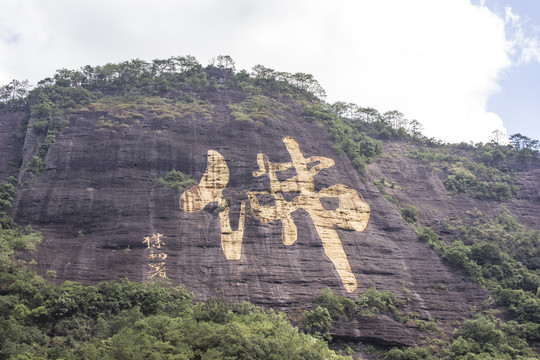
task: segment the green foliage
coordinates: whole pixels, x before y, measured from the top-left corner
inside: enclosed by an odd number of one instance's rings
[[[493,145],[469,149],[467,145],[464,152],[460,145],[449,146],[433,148],[426,147],[418,148],[409,148],[405,154],[410,157],[419,159],[429,164],[432,168],[444,171],[448,174],[443,182],[448,191],[454,194],[460,194],[480,199],[504,201],[510,199],[517,193],[518,189],[515,185],[512,176],[503,162],[506,157],[501,148]],[[470,160],[471,154],[481,160],[477,161]]]
[[[10,265],[12,261],[13,254],[15,250],[28,251],[34,250],[37,243],[41,242],[41,234],[35,231],[29,226],[22,227],[17,225],[13,220],[9,214],[13,199],[16,194],[16,178],[10,177],[4,182],[0,183],[0,269],[4,269]],[[2,286],[0,284],[0,295]]]
[[[222,298],[215,299],[211,298],[202,304],[198,304],[194,309],[194,317],[197,321],[214,322],[212,323],[224,324],[230,321],[233,316],[230,305],[227,301]]]
[[[67,281],[59,285],[49,284],[30,270],[15,262],[12,256],[14,250],[31,250],[39,236],[28,228],[0,229],[0,359],[252,359],[347,359],[334,353],[323,340],[301,333],[291,325],[284,314],[270,310],[264,310],[248,303],[231,304],[221,298],[208,300],[203,303],[193,303],[193,296],[181,286],[176,287],[164,282],[139,283],[126,280],[119,282],[111,281],[101,283],[97,286],[86,286],[76,282]],[[309,317],[310,329],[325,331],[331,321],[328,311],[324,308],[322,318],[313,315]],[[5,199],[13,195],[12,187],[2,185],[0,189]]]
[[[8,84],[4,85],[0,87],[0,108],[4,108],[10,110],[23,110],[26,105],[26,99],[30,86],[28,80],[20,81],[14,79]]]
[[[512,321],[506,323],[491,315],[478,315],[474,318],[466,321],[454,333],[454,339],[447,345],[440,342],[434,342],[435,345],[427,348],[406,348],[402,349],[394,348],[387,352],[384,359],[455,359],[464,360],[497,359],[538,359],[529,349],[527,343],[522,337],[523,330],[520,325]]]
[[[399,205],[399,201],[395,198],[389,195],[386,194],[382,196],[391,203],[397,208]]]
[[[539,141],[517,133],[510,136],[511,144],[512,142],[513,147],[518,154],[519,158],[527,160],[535,158],[538,159],[539,157],[540,143]]]
[[[31,159],[27,164],[25,171],[32,174],[37,175],[44,169],[45,165],[45,164],[44,160],[40,157],[36,155],[31,158]]]
[[[97,125],[98,127],[105,128],[110,128],[108,129],[115,128],[129,128],[129,125],[118,121],[110,120],[100,120]]]
[[[172,170],[164,176],[157,179],[156,182],[163,186],[181,190],[192,186],[196,185],[196,181],[193,180],[189,174],[185,174],[178,170]]]
[[[420,160],[433,166],[440,166],[446,163],[454,163],[460,161],[461,159],[458,155],[452,154],[451,149],[440,147],[410,147],[405,150],[405,155],[412,158],[416,158]]]
[[[89,104],[96,97],[87,90],[79,87],[74,88],[68,87],[59,84],[43,83],[28,93],[25,104],[30,117],[35,120],[32,124],[32,129],[43,141],[39,144],[37,153],[31,159],[26,166],[26,172],[36,177],[44,168],[44,159],[50,146],[54,143],[57,135],[64,126],[68,123],[67,118],[70,112],[75,108]]]
[[[23,353],[30,358],[43,357],[74,359],[82,358],[117,359],[231,359],[235,358],[246,359],[344,359],[328,349],[326,342],[301,333],[288,322],[283,314],[272,311],[267,311],[245,303],[231,305],[222,299],[211,299],[204,303],[193,304],[191,295],[182,288],[175,288],[163,283],[140,284],[127,281],[102,283],[98,287],[86,286],[70,281],[57,286],[38,281],[24,282],[15,280],[0,298],[0,357],[12,358]],[[320,323],[313,317],[313,325]]]
[[[317,337],[329,338],[329,332],[332,326],[333,321],[331,317],[327,308],[318,306],[313,310],[308,311],[305,315],[304,322],[304,326],[307,331]]]
[[[332,104],[327,104],[327,109],[335,115],[351,123],[357,130],[374,139],[389,140],[403,140],[418,144],[431,146],[441,144],[434,139],[423,136],[421,132],[423,128],[421,124],[416,120],[409,120],[405,118],[404,114],[396,110],[388,111],[381,115],[375,108],[365,107],[361,107],[353,103],[347,103],[339,101]]]
[[[161,121],[175,121],[189,116],[200,115],[207,117],[211,116],[213,108],[209,102],[200,100],[196,96],[181,94],[170,98],[140,94],[125,94],[123,95],[109,95],[100,97],[97,101],[91,103],[87,106],[77,109],[82,112],[91,111],[102,113],[99,120],[98,126],[105,127],[128,127],[133,124],[137,124],[146,117],[152,118]]]
[[[435,359],[429,351],[428,349],[422,348],[409,348],[403,349],[393,348],[385,355],[384,360],[414,360],[427,359],[425,360]]]
[[[515,330],[515,324],[505,324],[500,320],[492,316],[480,316],[474,319],[466,321],[456,334],[457,338],[452,343],[450,347],[450,357],[454,359],[481,359],[485,358],[502,359],[520,359],[527,358],[532,355],[529,350],[526,342],[513,334]]]
[[[418,209],[411,205],[409,205],[404,208],[400,209],[400,212],[402,216],[408,223],[413,224],[418,220]]]
[[[517,188],[509,178],[505,177],[504,181],[479,181],[475,175],[467,171],[459,169],[451,172],[447,177],[444,182],[445,187],[452,193],[457,194],[462,194],[481,199],[495,199],[501,201],[509,199],[517,192]]]
[[[15,188],[16,180],[14,177],[10,177],[0,184],[0,229],[8,229],[14,227],[15,225],[13,221],[9,215],[9,211],[12,206],[13,199],[16,193],[16,186]]]
[[[227,208],[227,206],[225,205],[220,205],[222,206],[218,206],[214,209],[214,213],[217,214],[226,210]]]
[[[375,289],[375,287],[372,287],[361,294],[357,301],[358,307],[358,311],[361,316],[370,317],[378,316],[379,312],[387,312],[393,315],[397,315],[397,308],[400,304],[394,293],[387,290],[380,292]]]
[[[356,309],[356,305],[354,301],[349,298],[343,296],[335,295],[333,293],[330,289],[326,288],[326,289],[321,290],[315,301],[316,305],[321,307],[327,309],[329,314],[333,321],[336,321],[341,318],[344,317],[352,316]]]
[[[513,314],[515,314],[517,320],[523,323],[526,322],[530,322],[536,324],[536,329],[540,328],[540,299],[521,289],[515,289],[503,288],[498,294],[497,304],[508,307]],[[540,338],[537,332],[536,339]]]
[[[284,105],[272,98],[259,94],[257,95],[249,95],[243,102],[227,105],[231,112],[231,116],[237,121],[261,122],[277,117],[282,118],[281,112],[285,109]]]
[[[398,308],[401,304],[395,295],[390,291],[385,291],[379,292],[373,287],[360,294],[356,302],[349,298],[335,294],[329,289],[323,289],[317,297],[314,304],[314,308],[304,313],[299,322],[301,328],[319,338],[330,339],[330,334],[333,324],[337,322],[347,322],[358,318],[360,322],[367,318],[376,318],[382,313],[389,315],[399,322],[404,319]]]
[[[522,226],[505,208],[501,208],[495,218],[489,219],[480,213],[474,214],[475,222],[471,225],[465,225],[453,222],[447,224],[445,230],[461,239],[454,242],[449,246],[442,242],[432,230],[426,228],[418,230],[420,240],[424,241],[433,249],[451,266],[459,269],[476,281],[486,287],[495,297],[497,304],[506,307],[518,322],[520,327],[518,339],[526,338],[530,340],[538,339],[538,330],[540,330],[540,301],[538,297],[538,290],[540,286],[540,276],[533,270],[529,270],[525,265],[537,270],[539,242],[539,232]]]
[[[4,225],[0,226],[0,265],[8,264],[11,260],[15,250],[19,250],[30,251],[35,249],[36,244],[41,241],[41,234],[32,230],[29,226],[23,227],[19,227],[11,223],[9,227],[4,228]]]
[[[45,135],[47,134],[47,130],[49,125],[49,121],[47,120],[39,120],[41,121],[36,121],[32,126],[33,129],[36,134]]]
[[[500,207],[497,211],[495,217],[489,218],[480,212],[470,213],[474,220],[472,225],[467,225],[457,222],[447,222],[445,229],[454,232],[465,244],[470,245],[477,244],[477,247],[484,247],[476,252],[481,254],[482,250],[492,252],[496,251],[508,254],[514,259],[517,259],[530,269],[536,269],[540,268],[540,231],[531,229],[520,224],[516,217],[511,214],[505,207]],[[506,255],[500,253],[501,258],[506,258]],[[497,265],[497,261],[493,261],[491,265]],[[477,256],[477,259],[482,262],[481,256]],[[487,243],[483,245],[479,243]]]
[[[88,66],[76,71],[63,69],[28,93],[24,84],[14,83],[0,90],[0,107],[27,111],[32,124],[31,129],[41,142],[27,165],[27,173],[37,175],[43,170],[45,156],[72,113],[80,112],[101,112],[103,117],[96,126],[107,128],[130,127],[145,117],[159,122],[178,121],[189,116],[211,116],[213,108],[210,104],[201,100],[197,94],[242,88],[247,94],[245,100],[229,105],[232,116],[239,121],[266,121],[287,109],[278,98],[303,105],[306,119],[325,128],[334,141],[336,151],[349,157],[353,165],[360,171],[384,150],[379,139],[390,139],[425,145],[407,152],[409,156],[418,158],[444,174],[448,192],[489,200],[508,200],[517,193],[507,162],[513,158],[528,160],[538,157],[538,142],[518,134],[512,137],[513,145],[444,145],[421,135],[419,122],[408,121],[398,110],[380,114],[377,110],[340,102],[331,105],[320,101],[325,92],[310,74],[289,74],[258,66],[251,73],[235,71],[234,62],[229,56],[219,56],[213,65],[203,68],[194,57],[186,56],[148,62],[137,60],[95,67]],[[222,299],[210,299],[204,303],[193,304],[193,297],[183,288],[160,282],[141,284],[128,281],[100,283],[96,288],[69,281],[55,287],[13,261],[14,250],[32,250],[40,239],[39,233],[17,226],[8,215],[16,189],[13,180],[0,185],[0,358],[85,358],[92,359],[183,358],[212,359],[250,358],[301,359],[335,358],[324,342],[300,333],[287,322],[283,314],[258,308],[246,303],[231,304]],[[492,317],[477,318],[463,324],[449,348],[436,355],[445,358],[517,358],[529,356],[525,339],[537,340],[540,332],[538,289],[539,233],[523,227],[506,210],[493,219],[476,218],[473,224],[447,224],[446,231],[456,238],[452,245],[442,242],[432,229],[417,227],[419,238],[440,254],[447,264],[463,271],[488,289],[498,305],[507,307],[516,320],[505,323]],[[306,312],[301,324],[306,331],[328,340],[333,323],[377,317],[382,313],[423,331],[437,330],[433,319],[420,319],[418,314],[402,314],[398,309],[402,305],[393,293],[372,288],[358,295],[357,302],[324,289],[318,296],[312,309]],[[182,189],[196,184],[189,176],[174,170],[156,181],[161,185]],[[424,348],[390,349],[387,359],[430,359],[433,355]],[[385,193],[385,188],[394,188],[396,184],[384,178],[374,183],[385,197],[397,205],[397,200]],[[400,210],[407,222],[416,223],[419,211],[411,205]]]
[[[318,103],[304,106],[304,117],[309,121],[322,124],[328,132],[335,143],[335,148],[338,153],[346,154],[359,172],[363,172],[366,166],[373,158],[382,154],[383,148],[381,142],[370,137],[359,131],[349,120],[340,117],[334,114],[323,106],[323,104]]]
[[[394,182],[385,177],[380,178],[382,179],[374,180],[373,183],[378,189],[381,194],[384,195],[386,194],[386,188],[396,189],[402,187],[400,187]]]
[[[253,84],[264,91],[278,97],[284,95],[294,98],[311,102],[316,102],[325,97],[325,92],[316,79],[311,74],[301,73],[293,73],[279,72],[261,65],[257,65],[253,67],[251,75],[253,80]]]
[[[45,138],[41,144],[38,150],[37,156],[42,159],[45,158],[46,155],[50,147],[54,142],[56,138],[57,132],[55,131],[52,131],[48,132]]]

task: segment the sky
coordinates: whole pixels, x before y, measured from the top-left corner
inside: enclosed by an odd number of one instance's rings
[[[0,85],[27,78],[33,85],[62,68],[78,69],[86,65],[100,65],[139,58],[146,61],[193,54],[203,66],[219,55],[229,55],[236,61],[236,68],[249,71],[257,64],[280,71],[311,73],[326,91],[328,102],[344,101],[381,111],[400,110],[408,120],[417,120],[424,126],[424,135],[448,142],[489,142],[495,129],[509,135],[517,133],[540,140],[540,1],[532,0],[202,0],[195,1],[179,0],[0,0]]]

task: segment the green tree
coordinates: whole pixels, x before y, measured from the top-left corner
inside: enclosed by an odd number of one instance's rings
[[[411,205],[409,205],[404,208],[400,209],[401,214],[404,219],[409,223],[414,224],[418,219],[419,212],[417,208]]]
[[[329,312],[325,307],[318,306],[313,310],[307,312],[304,319],[305,323],[304,327],[309,333],[314,334],[320,336],[327,337],[332,326],[333,322],[332,318]]]

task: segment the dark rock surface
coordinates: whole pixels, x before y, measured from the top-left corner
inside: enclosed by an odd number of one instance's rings
[[[16,167],[13,166],[21,156],[22,139],[20,137],[25,135],[23,134],[19,134],[20,123],[24,115],[23,113],[17,113],[5,111],[0,108],[0,182],[5,180],[6,177],[16,175]]]
[[[149,280],[157,262],[149,256],[164,256],[162,269],[173,283],[182,283],[200,299],[220,294],[231,300],[248,300],[259,305],[284,309],[300,307],[312,302],[321,289],[329,287],[336,293],[356,298],[359,293],[374,286],[379,290],[391,290],[404,301],[404,312],[417,312],[422,319],[433,318],[447,331],[451,331],[453,321],[465,319],[471,307],[480,305],[487,295],[481,288],[443,264],[439,257],[420,241],[398,212],[369,181],[363,182],[349,160],[333,151],[333,144],[325,130],[304,120],[301,109],[292,104],[283,116],[258,123],[234,121],[226,104],[241,101],[244,95],[230,91],[217,91],[202,95],[214,105],[211,118],[195,115],[163,121],[149,114],[125,127],[99,127],[99,118],[105,114],[95,109],[70,115],[69,126],[61,131],[45,158],[46,167],[39,177],[20,190],[13,209],[15,220],[23,224],[30,224],[44,233],[44,240],[34,255],[39,273],[56,270],[57,281],[74,280],[89,284],[126,277],[139,281]],[[336,165],[320,171],[314,178],[316,191],[339,183],[359,191],[371,208],[371,216],[366,231],[337,230],[358,285],[358,290],[347,294],[332,263],[328,258],[308,212],[299,209],[292,216],[298,228],[298,240],[290,247],[282,243],[280,222],[263,223],[247,210],[240,261],[226,260],[220,244],[220,221],[214,202],[200,212],[190,213],[180,210],[179,199],[183,191],[157,185],[156,179],[174,169],[190,174],[198,182],[206,170],[208,149],[217,151],[225,158],[231,177],[222,196],[230,198],[232,230],[237,228],[241,201],[247,201],[246,190],[268,190],[268,177],[252,177],[257,168],[257,153],[264,153],[273,163],[289,162],[290,157],[282,141],[283,136],[294,137],[305,157],[321,156],[333,159]],[[427,224],[478,205],[471,199],[450,199],[440,179],[409,159],[393,157],[370,165],[367,178],[379,178],[391,165],[397,182],[404,185],[411,204],[427,211],[420,215]],[[376,321],[358,321],[351,325],[337,325],[336,335],[375,340],[387,344],[419,344],[427,335],[389,318],[380,318]],[[159,233],[165,245],[158,249],[150,249],[143,239]],[[36,137],[29,136],[25,144],[25,162],[36,145]],[[523,181],[537,181],[538,171],[523,176]],[[7,130],[2,130],[2,149],[11,148],[5,141]],[[529,211],[531,217],[536,204],[531,200]],[[295,174],[283,172],[285,179]]]

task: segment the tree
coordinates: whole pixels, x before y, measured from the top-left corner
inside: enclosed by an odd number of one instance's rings
[[[409,134],[413,137],[417,138],[421,136],[422,134],[423,128],[424,130],[423,126],[418,120],[414,119],[409,122]]]
[[[358,119],[359,117],[359,111],[357,105],[353,103],[351,103],[340,101],[338,101],[330,105],[330,110],[335,114],[341,117],[346,117],[350,119]]]
[[[307,331],[313,334],[319,334],[323,336],[329,332],[332,326],[333,321],[327,309],[318,305],[314,310],[309,311],[305,316],[305,327]]]
[[[498,129],[497,129],[493,131],[490,137],[491,142],[496,144],[500,145],[504,138],[505,140],[506,136],[504,132]]]
[[[532,139],[519,133],[510,136],[510,139],[514,147],[517,151],[520,151],[524,149],[534,150],[538,150],[539,148],[539,141],[537,140]]]
[[[251,74],[255,79],[260,80],[258,79],[265,80],[272,80],[270,79],[276,80],[277,76],[277,74],[274,69],[263,67],[265,66],[258,64],[260,65],[256,65],[252,68],[252,72]]]
[[[84,81],[85,77],[81,71],[64,69],[59,69],[61,70],[57,70],[53,78],[56,85],[67,87],[77,87],[82,85]]]
[[[298,72],[294,74],[287,74],[287,79],[291,84],[304,91],[310,92],[317,97],[322,98],[326,96],[324,89],[320,85],[316,79],[310,74]]]
[[[233,59],[228,55],[219,55],[217,58],[217,67],[220,68],[227,70],[235,71],[235,63]]]
[[[365,107],[367,108],[359,108],[359,112],[363,115],[360,116],[364,119],[363,120],[369,123],[376,122],[381,120],[381,115],[378,110],[375,109],[370,107]]]
[[[404,114],[396,110],[392,110],[384,113],[383,118],[386,123],[390,124],[392,128],[397,129],[406,127],[407,120],[405,119]]]
[[[174,62],[174,58],[171,58],[167,59],[156,59],[152,61],[152,74],[155,75],[160,75],[168,73],[172,73],[176,72],[176,63]]]
[[[417,222],[419,212],[417,208],[411,205],[409,205],[399,211],[401,212],[403,218],[409,223],[413,224]]]
[[[201,66],[196,57],[189,55],[185,56],[182,56],[173,58],[173,60],[177,67],[179,68],[180,72],[184,72],[198,68]]]
[[[16,109],[21,107],[23,102],[27,95],[30,88],[28,80],[19,81],[15,79],[10,82],[10,83],[0,87],[0,106],[3,102],[9,109]]]

